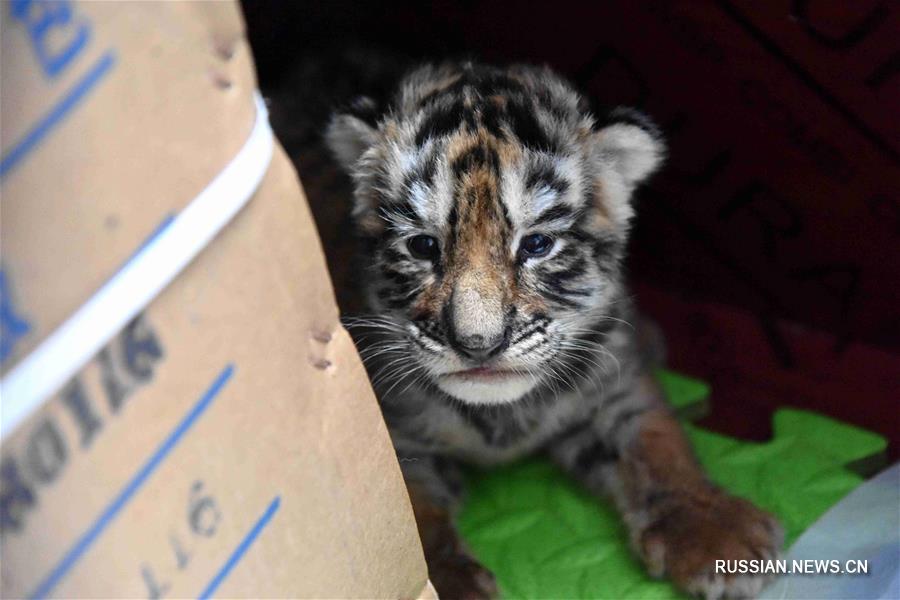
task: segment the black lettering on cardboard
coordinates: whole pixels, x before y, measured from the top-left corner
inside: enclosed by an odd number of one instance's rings
[[[98,355],[98,363],[100,367],[101,378],[107,400],[111,410],[115,413],[119,411],[125,400],[129,396],[135,387],[130,384],[129,380],[117,366],[111,349],[114,345],[110,344],[109,346],[103,348]]]
[[[142,314],[127,325],[119,335],[105,348],[98,355],[98,360],[101,370],[101,376],[109,405],[112,412],[117,413],[139,384],[147,383],[152,377],[155,364],[163,355],[162,348],[154,331],[147,323]]]
[[[151,568],[145,564],[141,566],[141,573],[147,589],[147,595],[150,600],[157,600],[163,597],[171,587],[171,584],[167,582],[160,584],[156,579]]]
[[[62,400],[77,424],[81,435],[80,445],[84,448],[89,447],[97,433],[102,429],[102,421],[96,413],[80,379],[74,377],[65,387],[61,393]]]
[[[175,554],[177,568],[182,571],[188,563],[191,555],[186,551],[185,551],[177,537],[173,534],[169,536],[170,544]]]
[[[163,356],[162,348],[154,332],[142,317],[140,315],[125,327],[122,338],[124,348],[125,362],[129,372],[140,382],[146,382],[152,377],[154,364]]]
[[[196,480],[192,486],[189,502],[188,517],[189,523],[193,532],[204,537],[210,537],[216,532],[218,525],[221,520],[221,513],[214,499],[209,495],[203,493],[203,483]]]
[[[24,462],[35,480],[41,483],[52,483],[65,465],[68,455],[65,440],[54,421],[50,419],[44,419],[30,435],[25,449]]]
[[[10,458],[0,461],[0,503],[0,536],[5,536],[8,531],[19,532],[23,526],[25,513],[36,504],[36,497],[31,488],[22,476],[17,463]]]

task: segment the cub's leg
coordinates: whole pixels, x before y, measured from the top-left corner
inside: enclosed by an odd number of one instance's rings
[[[728,494],[708,481],[702,472],[677,421],[668,408],[654,379],[646,374],[637,379],[630,389],[611,394],[591,420],[573,427],[548,447],[552,456],[591,489],[609,494],[621,512],[629,530],[632,546],[644,561],[650,574],[657,577],[666,575],[687,592],[709,598],[752,597],[760,592],[767,578],[748,575],[729,576],[715,573],[716,560],[774,559],[780,551],[783,540],[782,530],[774,518],[742,499]]]
[[[399,459],[407,485],[416,520],[431,581],[442,600],[476,600],[497,597],[497,589],[493,574],[474,559],[461,541],[452,522],[452,516],[460,501],[463,480],[457,464],[446,458],[426,455]]]

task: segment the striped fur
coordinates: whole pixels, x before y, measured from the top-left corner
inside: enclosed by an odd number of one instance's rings
[[[500,69],[467,63],[423,67],[409,73],[387,107],[364,99],[332,119],[327,138],[332,151],[354,180],[354,218],[368,248],[365,290],[371,315],[349,321],[372,377],[409,485],[433,507],[422,514],[451,514],[462,490],[455,469],[458,461],[492,465],[544,450],[592,489],[612,495],[632,530],[632,541],[654,574],[670,573],[688,591],[728,596],[758,589],[745,581],[732,585],[710,576],[711,560],[777,553],[777,525],[754,507],[723,494],[705,480],[651,379],[633,324],[637,321],[623,282],[622,261],[632,214],[631,194],[659,166],[665,152],[658,130],[638,112],[621,108],[598,122],[578,92],[549,70],[522,66]],[[710,501],[745,525],[720,530],[699,519],[698,531],[729,552],[729,556],[674,556],[665,549],[690,545],[681,538],[691,525],[666,529],[671,514],[691,514],[692,501]],[[527,240],[536,235],[552,241],[548,252],[529,253]],[[416,237],[429,236],[437,250],[428,255],[416,250]],[[473,575],[473,586],[488,594],[484,577]],[[445,521],[439,530],[453,531]]]

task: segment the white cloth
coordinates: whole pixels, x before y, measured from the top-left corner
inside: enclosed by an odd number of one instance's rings
[[[759,597],[767,599],[851,599],[900,600],[900,462],[860,486],[827,512],[796,540],[786,557],[788,561],[809,559],[836,560],[843,566],[847,561],[868,560],[868,574],[789,574],[780,576]]]

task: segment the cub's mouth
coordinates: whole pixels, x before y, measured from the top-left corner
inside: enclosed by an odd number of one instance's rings
[[[537,379],[534,375],[524,371],[516,371],[497,367],[481,366],[479,367],[445,373],[438,376],[435,383],[445,393],[465,403],[482,405],[511,403],[520,399],[535,387]]]
[[[457,378],[464,380],[490,382],[493,381],[501,381],[506,378],[523,376],[523,373],[505,369],[481,366],[474,368],[447,373],[440,377]]]

